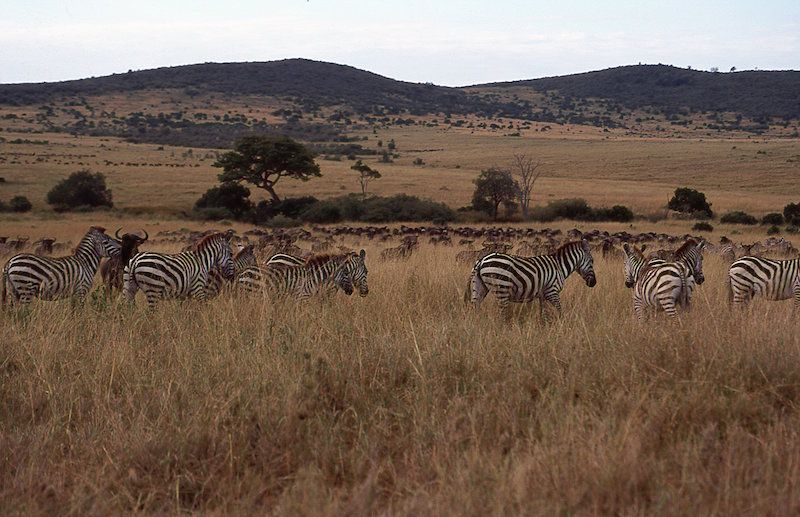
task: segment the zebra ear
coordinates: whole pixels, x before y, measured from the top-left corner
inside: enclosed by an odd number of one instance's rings
[[[359,255],[362,260],[366,258],[365,257],[366,253],[364,249],[361,249],[359,253]]]
[[[629,245],[626,241],[624,244],[623,242],[623,249],[627,256],[631,254]]]
[[[645,251],[647,247],[647,244],[643,244],[640,249],[641,253],[643,254]]]

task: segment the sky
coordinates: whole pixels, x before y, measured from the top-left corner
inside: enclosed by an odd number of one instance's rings
[[[638,63],[661,63],[698,69],[800,69],[800,0],[589,1],[457,0],[364,0],[160,1],[78,0],[3,0],[0,16],[0,83],[58,81],[165,66],[209,62],[264,61],[299,57],[351,65],[399,80],[455,86],[568,74]]]

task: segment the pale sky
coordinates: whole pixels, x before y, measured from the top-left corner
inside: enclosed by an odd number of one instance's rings
[[[114,72],[205,62],[262,61],[299,57],[347,64],[397,79],[454,86],[567,74],[637,63],[662,63],[699,69],[800,69],[800,0],[626,1],[418,0],[290,0],[278,1],[142,0],[126,2],[114,0],[4,0],[0,9],[0,83],[52,81],[106,75]]]

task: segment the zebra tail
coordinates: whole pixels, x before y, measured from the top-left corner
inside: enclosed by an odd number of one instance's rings
[[[479,266],[482,260],[478,260],[474,266],[467,284],[464,296],[464,303],[467,304],[472,301],[473,294],[479,291],[484,291],[488,290],[479,273]]]
[[[6,305],[7,295],[7,286],[8,276],[7,267],[4,266],[2,274],[2,285],[0,285],[0,309],[4,309]]]
[[[733,291],[731,278],[730,273],[726,276],[727,298],[729,307],[733,305],[734,295]]]
[[[681,274],[681,290],[680,305],[685,308],[688,308],[690,303],[690,297],[688,285],[688,276],[692,273]]]

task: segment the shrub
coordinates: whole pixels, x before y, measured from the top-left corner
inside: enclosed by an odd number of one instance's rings
[[[213,220],[217,221],[225,219],[233,218],[233,214],[227,208],[221,207],[215,207],[210,207],[196,208],[193,212],[193,216],[198,219],[205,220]]]
[[[604,208],[594,209],[591,215],[593,221],[598,221],[628,222],[634,220],[634,214],[628,207],[621,205],[615,205],[611,208]]]
[[[720,219],[720,223],[731,224],[737,224],[754,225],[758,223],[756,217],[741,211],[734,211],[724,214]]]
[[[274,217],[268,221],[264,225],[273,228],[283,228],[296,227],[301,225],[302,223],[296,219],[284,216],[284,215],[279,214]]]
[[[783,215],[787,223],[793,226],[800,226],[800,203],[789,203],[784,207],[783,211]]]
[[[782,225],[784,222],[784,216],[780,213],[769,213],[764,216],[761,221],[761,224],[768,225]]]
[[[767,230],[767,235],[773,235],[780,234],[781,231],[779,227],[774,225]]]
[[[700,221],[702,222],[697,222],[692,228],[693,232],[694,231],[713,232],[713,226],[710,224],[706,222]]]
[[[610,208],[603,207],[595,209],[589,206],[586,200],[578,198],[576,199],[566,199],[551,201],[544,207],[535,207],[531,209],[530,214],[531,219],[542,222],[549,222],[559,219],[567,219],[585,221],[604,221],[627,222],[634,219],[634,214],[628,207],[621,205],[615,205]]]
[[[26,197],[22,196],[15,196],[10,200],[9,205],[9,209],[14,212],[20,212],[18,213],[27,212],[32,209],[32,204]]]
[[[206,191],[195,203],[195,209],[200,210],[211,208],[223,208],[227,210],[231,217],[235,219],[240,219],[253,208],[252,202],[249,200],[250,190],[246,187],[235,182],[225,182]]]
[[[292,198],[286,198],[284,199],[274,207],[277,213],[292,219],[296,219],[309,208],[318,202],[318,199],[312,196],[302,196],[304,197]]]
[[[676,189],[673,197],[669,200],[668,205],[669,209],[684,213],[694,213],[699,212],[707,214],[709,217],[713,217],[713,213],[711,209],[711,205],[707,202],[705,194],[694,189],[683,187]]]
[[[304,212],[301,217],[303,221],[315,223],[336,223],[342,221],[342,215],[341,211],[333,199],[317,203]]]
[[[99,207],[113,207],[112,192],[106,188],[105,178],[102,173],[93,174],[88,170],[82,170],[72,174],[53,187],[47,194],[47,203],[51,205],[58,210],[70,210],[82,207],[94,208]]]
[[[785,228],[785,231],[788,233],[795,234],[800,233],[800,227],[799,227],[795,225],[790,225]]]

